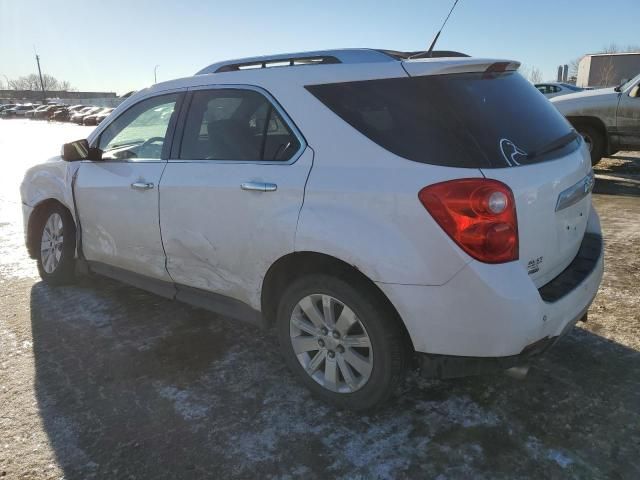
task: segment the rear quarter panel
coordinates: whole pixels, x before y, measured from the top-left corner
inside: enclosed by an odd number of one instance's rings
[[[441,229],[418,200],[418,192],[427,185],[461,177],[481,177],[479,170],[439,167],[415,162],[398,157],[381,148],[336,117],[329,125],[326,138],[318,141],[320,133],[316,132],[314,164],[309,177],[297,230],[295,246],[296,251],[311,251],[328,254],[353,265],[374,281],[392,283],[427,285],[441,285],[451,278],[471,260]]]

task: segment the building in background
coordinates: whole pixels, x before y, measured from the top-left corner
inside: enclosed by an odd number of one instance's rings
[[[591,54],[585,55],[579,62],[576,85],[583,88],[590,87],[594,88],[615,86],[621,84],[623,80],[632,78],[640,73],[640,52],[633,53],[613,53]]]

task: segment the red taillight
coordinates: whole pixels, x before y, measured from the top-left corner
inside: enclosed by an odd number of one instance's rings
[[[511,189],[500,181],[478,178],[451,180],[423,188],[418,194],[419,200],[436,221],[453,240],[467,253],[474,258],[485,263],[503,263],[518,259],[518,235],[515,202]]]

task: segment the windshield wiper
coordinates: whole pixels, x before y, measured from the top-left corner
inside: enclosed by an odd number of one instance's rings
[[[531,159],[541,156],[561,148],[565,146],[573,141],[578,138],[579,134],[574,130],[569,133],[564,135],[540,148],[528,153],[526,158],[530,160]]]

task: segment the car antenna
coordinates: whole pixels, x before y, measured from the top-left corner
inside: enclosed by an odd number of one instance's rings
[[[448,20],[459,1],[460,0],[455,0],[440,29],[435,36],[429,48],[426,52],[421,52],[408,57],[410,59],[420,56],[423,56],[427,58],[432,58],[434,48],[437,41]]]

